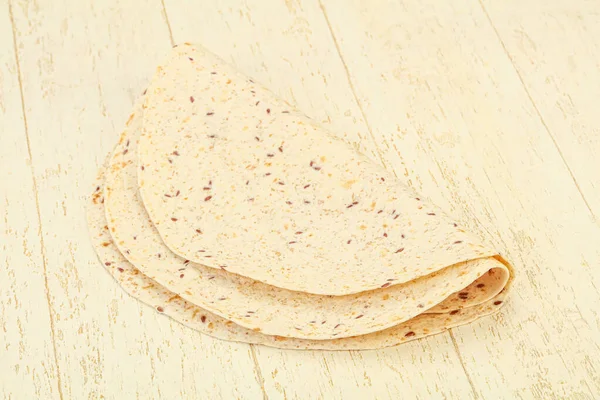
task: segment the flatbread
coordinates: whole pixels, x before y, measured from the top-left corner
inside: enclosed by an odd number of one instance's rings
[[[115,245],[110,234],[105,215],[103,189],[105,169],[101,168],[97,175],[92,196],[90,196],[87,211],[88,224],[93,245],[102,264],[128,294],[153,308],[157,311],[190,328],[213,337],[224,340],[258,344],[285,349],[346,350],[374,349],[392,346],[442,332],[452,327],[468,323],[480,317],[497,311],[502,306],[506,293],[506,289],[490,300],[478,306],[445,314],[424,314],[404,323],[382,331],[358,337],[322,341],[295,339],[265,335],[242,327],[192,304],[166,289],[151,279],[144,275],[128,262]]]
[[[343,296],[405,284],[415,285],[420,277],[444,272],[462,262],[478,260],[489,265],[486,271],[497,267],[497,253],[460,228],[438,209],[424,201],[389,173],[267,90],[204,49],[185,44],[176,48],[165,65],[158,68],[146,95],[143,117],[143,134],[140,139],[138,165],[139,190],[146,210],[166,246],[182,258],[215,269],[221,269],[284,289],[320,295]],[[368,327],[365,319],[350,324],[346,334],[359,334],[389,326],[376,320]],[[414,295],[425,299],[434,290],[433,286]],[[334,333],[320,330],[317,337],[324,338]]]
[[[158,69],[145,96],[138,101],[105,170],[100,170],[88,210],[88,220],[94,246],[103,264],[128,293],[187,326],[217,338],[293,349],[367,349],[387,347],[443,331],[496,311],[502,304],[513,278],[512,268],[504,259],[376,165],[268,91],[205,50],[187,45],[175,49],[166,64]]]
[[[363,335],[391,327],[423,313],[458,309],[478,305],[497,295],[504,288],[509,275],[505,265],[494,259],[478,259],[454,265],[417,280],[372,291],[343,296],[324,296],[286,290],[272,286],[223,270],[218,270],[188,261],[176,255],[165,245],[148,216],[137,191],[137,171],[136,164],[137,142],[141,131],[142,117],[141,107],[138,103],[113,153],[106,176],[105,201],[106,215],[111,235],[120,250],[137,269],[167,289],[194,304],[247,328],[273,335],[310,339],[329,339]],[[169,196],[180,196],[177,191]]]

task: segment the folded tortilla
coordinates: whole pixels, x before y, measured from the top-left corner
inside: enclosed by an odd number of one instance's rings
[[[189,327],[222,339],[301,349],[353,349],[386,347],[439,332],[489,314],[501,306],[512,278],[512,268],[505,260],[375,164],[286,103],[205,50],[188,44],[176,48],[166,64],[158,69],[145,96],[138,102],[104,171],[99,176],[88,215],[96,249],[107,268],[129,293]]]
[[[311,339],[324,339],[354,336],[381,330],[405,321],[428,310],[455,309],[475,306],[492,298],[505,287],[507,276],[506,267],[495,259],[480,259],[459,263],[410,282],[346,296],[326,296],[288,290],[265,284],[237,274],[204,266],[177,256],[164,244],[148,215],[138,192],[136,160],[137,146],[142,124],[141,107],[137,106],[113,153],[106,176],[105,201],[106,215],[111,234],[118,248],[133,265],[143,273],[186,300],[247,328],[274,335]]]

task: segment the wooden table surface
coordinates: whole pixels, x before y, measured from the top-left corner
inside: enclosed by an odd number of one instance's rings
[[[0,0],[0,399],[600,399],[600,2],[596,0],[361,0],[220,0]],[[134,102],[174,42],[200,42],[354,144],[493,245],[515,265],[518,274],[510,300],[499,314],[436,336],[384,350],[360,352],[287,351],[215,340],[179,325],[126,295],[99,263],[88,239],[84,204],[97,168],[116,141]]]

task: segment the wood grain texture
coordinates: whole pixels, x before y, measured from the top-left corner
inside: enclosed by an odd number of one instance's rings
[[[4,0],[0,5],[0,171],[0,272],[0,399],[27,398],[58,398],[58,374],[48,302],[46,295],[45,266],[43,257],[31,161],[28,144],[27,129],[23,116],[18,69],[13,39],[10,9]]]
[[[600,397],[600,244],[599,140],[595,109],[598,87],[598,3],[530,0],[524,3],[463,0],[454,2],[418,1],[267,0],[261,1],[108,0],[101,2],[69,0],[0,0],[0,243],[0,394],[2,399],[170,399],[174,398],[273,399],[385,399],[552,398],[591,399]],[[296,352],[217,341],[184,328],[127,296],[100,266],[89,243],[83,208],[97,167],[105,158],[153,70],[175,41],[201,43],[338,133],[499,249],[516,265],[518,274],[510,304],[498,315],[436,336],[391,349],[363,352]]]
[[[577,0],[570,3],[555,0],[523,6],[521,2],[511,1],[501,4],[491,1],[482,1],[482,5],[500,41],[518,74],[530,99],[535,105],[535,110],[568,167],[587,206],[596,219],[600,223],[600,182],[592,171],[600,169],[600,126],[597,122],[600,81],[597,77],[600,64],[600,5],[597,1]]]

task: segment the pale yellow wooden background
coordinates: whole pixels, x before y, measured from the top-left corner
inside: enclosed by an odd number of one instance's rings
[[[579,0],[263,0],[229,1],[183,0],[0,0],[0,399],[591,399],[600,397],[600,1]],[[136,97],[142,92],[156,64],[163,59],[174,42],[199,42],[332,128],[446,210],[505,254],[519,270],[511,300],[500,314],[446,333],[391,349],[363,352],[295,352],[217,341],[180,326],[124,294],[98,262],[88,240],[83,208],[96,170],[115,141]]]

